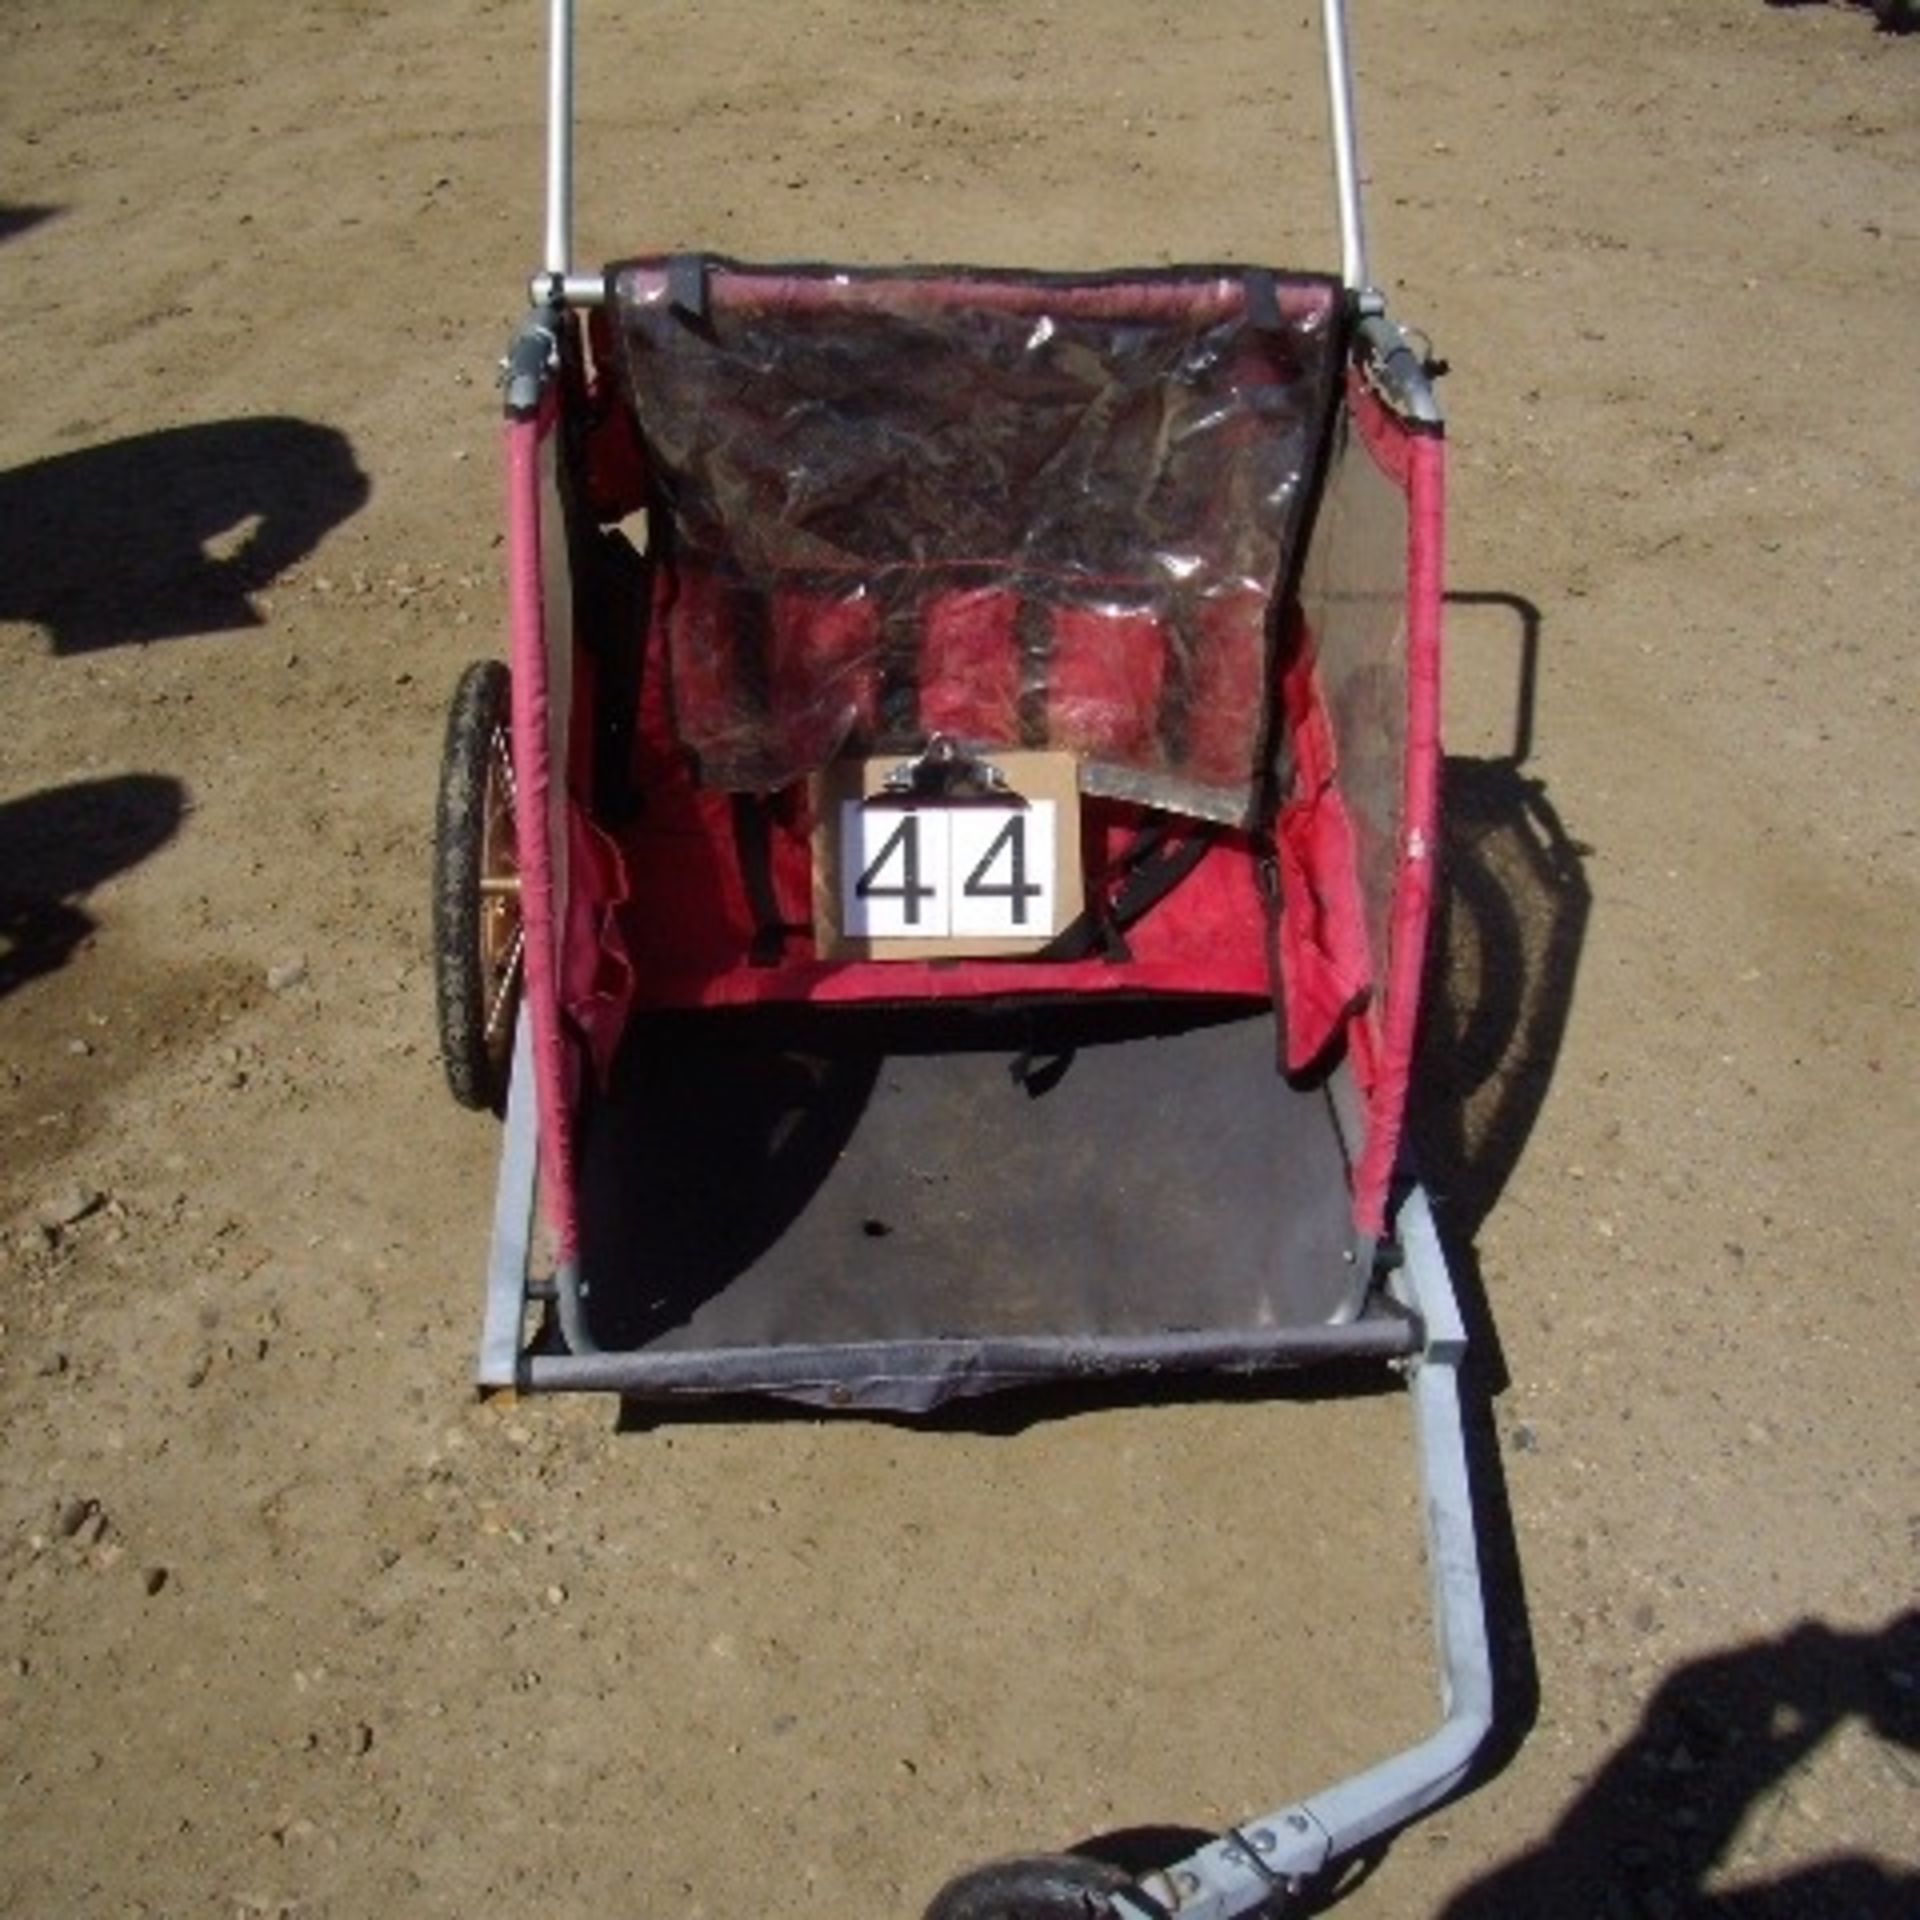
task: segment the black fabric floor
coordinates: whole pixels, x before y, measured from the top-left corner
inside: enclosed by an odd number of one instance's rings
[[[1012,1012],[842,1009],[656,1016],[635,1023],[610,1097],[590,1107],[582,1143],[583,1257],[591,1331],[603,1349],[706,1350],[883,1342],[1155,1336],[1205,1330],[1260,1335],[1327,1322],[1352,1287],[1354,1250],[1342,1153],[1326,1093],[1292,1089],[1278,1072],[1272,1015],[1241,1010],[1108,1007],[1085,1003]]]

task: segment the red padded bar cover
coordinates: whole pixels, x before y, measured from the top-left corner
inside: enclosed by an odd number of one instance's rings
[[[579,1072],[562,1023],[559,951],[566,842],[555,828],[556,813],[565,806],[564,790],[557,791],[550,749],[550,697],[545,575],[565,563],[565,555],[545,553],[542,503],[553,482],[545,472],[557,418],[557,404],[550,389],[536,419],[510,419],[506,430],[508,594],[512,673],[510,730],[518,801],[516,823],[525,942],[525,1013],[530,1022],[539,1124],[542,1197],[561,1259],[573,1258],[579,1240],[573,1174],[573,1110]]]
[[[1166,671],[1166,636],[1159,618],[1146,611],[1062,607],[1053,613],[1051,657],[1047,669],[1047,735],[1051,746],[1096,758],[1134,759],[1147,754],[1156,729]]]
[[[1019,596],[1001,588],[973,588],[932,594],[926,602],[919,660],[920,726],[926,733],[945,732],[971,742],[1017,745],[1021,737],[1019,711],[1020,685]]]

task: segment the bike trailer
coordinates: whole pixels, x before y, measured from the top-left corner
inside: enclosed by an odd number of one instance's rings
[[[755,1394],[896,1416],[1031,1383],[1372,1363],[1405,1373],[1421,1460],[1444,1720],[1422,1745],[1135,1880],[1071,1858],[966,1875],[935,1903],[944,1920],[1004,1915],[1226,1916],[1252,1912],[1454,1789],[1489,1721],[1490,1679],[1456,1382],[1465,1342],[1439,1240],[1401,1151],[1437,857],[1443,433],[1423,362],[1367,276],[1341,0],[1323,4],[1344,262],[1337,275],[1220,264],[1091,274],[848,267],[648,253],[585,274],[571,260],[572,7],[553,0],[547,256],[505,371],[511,661],[471,667],[455,695],[441,782],[434,896],[442,1047],[456,1096],[506,1116],[479,1378],[486,1388],[603,1390],[645,1402]]]

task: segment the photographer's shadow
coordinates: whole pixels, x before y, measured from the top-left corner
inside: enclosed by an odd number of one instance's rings
[[[1920,1874],[1848,1848],[1844,1814],[1821,1856],[1745,1884],[1708,1886],[1739,1866],[1733,1855],[1743,1834],[1766,1836],[1825,1741],[1848,1721],[1861,1721],[1883,1744],[1888,1763],[1910,1791],[1920,1783],[1920,1612],[1910,1610],[1876,1631],[1850,1632],[1808,1620],[1782,1635],[1690,1662],[1669,1675],[1649,1702],[1640,1724],[1585,1787],[1541,1844],[1481,1877],[1448,1904],[1443,1920],[1505,1920],[1516,1915],[1571,1920],[1599,1911],[1687,1920],[1799,1920],[1800,1916],[1833,1915],[1855,1920],[1907,1920],[1920,1910]]]
[[[187,794],[180,782],[166,775],[134,773],[76,782],[0,802],[0,998],[62,966],[95,934],[96,922],[81,902],[97,887],[152,855],[174,837],[186,812]]]
[[[253,628],[263,623],[250,598],[315,549],[326,533],[364,505],[371,489],[347,438],[337,430],[287,417],[227,420],[154,432],[53,456],[0,473],[0,620],[30,621],[47,629],[56,655],[70,655],[118,645]]]

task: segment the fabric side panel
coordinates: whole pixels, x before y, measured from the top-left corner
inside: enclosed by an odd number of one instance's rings
[[[1401,840],[1384,985],[1379,1007],[1377,1064],[1369,1094],[1367,1136],[1354,1176],[1356,1217],[1363,1231],[1380,1232],[1403,1129],[1410,1086],[1438,860],[1441,753],[1441,682],[1443,647],[1445,444],[1437,433],[1404,431],[1396,424],[1409,494],[1407,613],[1407,739]]]
[[[636,995],[635,971],[619,926],[621,912],[632,891],[619,841],[599,828],[577,798],[567,802],[569,895],[565,937],[560,944],[558,969],[565,1019],[584,1042],[599,1083],[606,1086]]]
[[[553,695],[546,582],[549,559],[564,568],[565,555],[549,556],[542,494],[547,487],[558,404],[550,391],[536,418],[507,422],[508,589],[512,668],[511,730],[517,789],[517,831],[525,934],[526,1012],[531,1024],[539,1120],[542,1200],[562,1258],[574,1257],[578,1235],[573,1176],[572,1116],[574,1067],[563,1028],[560,1004],[560,930],[565,924],[563,900],[566,821],[564,781],[556,779],[551,743],[555,722],[566,717]]]
[[[1306,1072],[1331,1051],[1352,1016],[1363,1006],[1372,975],[1353,824],[1336,780],[1337,764],[1333,729],[1321,684],[1315,632],[1303,621],[1296,624],[1282,694],[1294,770],[1292,790],[1278,817],[1275,846],[1282,903],[1279,944],[1286,1060],[1290,1072]]]

